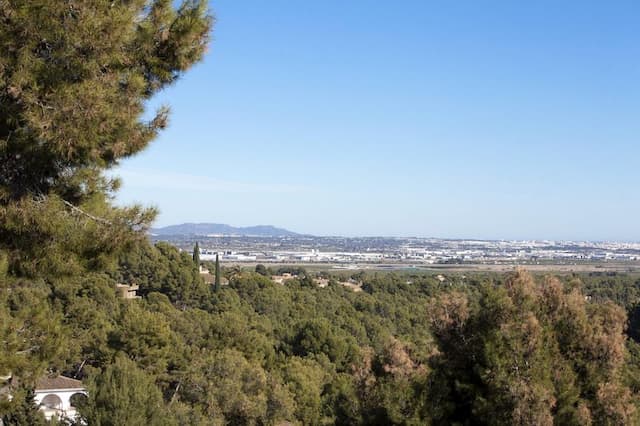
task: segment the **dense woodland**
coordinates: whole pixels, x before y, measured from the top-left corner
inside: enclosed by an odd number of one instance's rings
[[[0,366],[23,380],[17,400],[2,403],[3,417],[7,424],[38,424],[38,411],[29,403],[29,380],[47,371],[84,379],[89,387],[89,398],[81,413],[89,424],[279,424],[287,421],[296,424],[635,424],[640,384],[640,348],[632,337],[639,331],[633,323],[627,330],[627,316],[633,318],[640,302],[640,278],[617,274],[552,277],[531,275],[522,270],[507,274],[450,275],[442,282],[433,274],[385,273],[358,274],[355,278],[364,280],[362,293],[343,287],[334,276],[326,288],[318,287],[304,270],[283,286],[270,280],[270,268],[257,268],[263,274],[237,268],[222,268],[229,281],[217,291],[202,279],[190,253],[181,253],[169,244],[141,242],[120,256],[117,267],[52,285],[44,280],[24,281],[4,274],[2,298],[2,334],[5,345]],[[139,283],[142,300],[122,300],[116,294],[115,283],[124,281]]]
[[[640,383],[639,311],[640,279],[621,275],[571,276],[533,276],[522,270],[505,275],[449,276],[443,282],[428,274],[357,274],[364,290],[357,293],[339,284],[336,276],[322,289],[304,269],[284,286],[273,282],[266,267],[251,271],[223,267],[228,284],[217,286],[205,283],[192,256],[166,244],[151,245],[145,236],[156,211],[138,206],[118,207],[111,203],[120,183],[103,172],[145,148],[166,124],[169,110],[162,108],[150,120],[145,113],[146,102],[203,57],[213,21],[204,1],[136,0],[118,1],[0,0],[0,376],[13,376],[0,397],[0,415],[5,425],[36,425],[45,423],[33,401],[33,383],[44,374],[62,374],[85,381],[89,398],[80,406],[81,421],[91,425],[328,424],[403,424],[606,425],[637,424]],[[139,284],[142,299],[124,300],[117,296],[116,283]]]

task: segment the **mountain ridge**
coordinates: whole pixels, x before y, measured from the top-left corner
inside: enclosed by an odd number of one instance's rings
[[[200,235],[204,236],[208,235],[263,236],[271,237],[292,236],[302,235],[283,228],[279,228],[271,225],[259,225],[244,227],[237,227],[226,224],[210,223],[181,223],[183,224],[172,225],[150,229],[151,234],[160,236],[173,235]]]

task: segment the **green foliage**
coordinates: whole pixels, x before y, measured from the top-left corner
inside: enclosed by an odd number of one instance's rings
[[[363,276],[366,292],[354,292],[335,283],[323,289],[297,278],[283,286],[256,272],[236,272],[225,291],[207,294],[208,304],[188,295],[198,294],[191,256],[165,244],[145,244],[121,257],[119,268],[107,274],[96,273],[39,284],[11,277],[4,285],[0,328],[12,351],[0,353],[3,368],[33,379],[46,368],[87,379],[92,393],[83,414],[95,424],[108,424],[112,420],[168,424],[277,424],[284,421],[303,424],[468,424],[545,424],[634,424],[640,380],[637,344],[624,341],[625,312],[607,300],[588,302],[573,277],[565,284],[553,278],[536,278],[522,272],[509,276],[482,276],[443,285],[428,275],[377,274]],[[118,300],[113,285],[126,279],[143,287],[143,300]],[[2,416],[22,411],[18,406],[0,406]],[[151,416],[162,412],[161,421]]]
[[[137,246],[146,244],[146,231],[156,212],[152,209],[113,206],[112,199],[119,186],[118,180],[106,177],[104,172],[117,165],[119,161],[144,149],[166,123],[168,110],[163,106],[151,120],[144,119],[147,102],[156,93],[166,87],[202,57],[208,41],[212,18],[206,14],[206,1],[188,0],[176,8],[172,1],[158,0],[60,2],[53,0],[18,1],[4,0],[0,2],[0,320],[0,372],[13,374],[30,385],[45,371],[83,374],[82,367],[102,367],[110,362],[116,349],[109,344],[108,335],[124,336],[119,323],[120,311],[115,292],[115,282],[104,273],[116,269],[118,256]],[[186,303],[208,298],[191,287],[182,285],[183,277],[178,277],[176,300]]]
[[[192,256],[193,262],[196,268],[199,268],[200,264],[200,251],[199,244],[197,241],[196,243],[193,250],[193,254]]]
[[[323,419],[322,404],[322,391],[329,378],[321,365],[314,360],[295,357],[289,358],[284,371],[284,379],[295,398],[296,406],[295,414],[296,418],[304,424],[321,424]]]
[[[447,401],[447,405],[431,406],[430,411],[437,422],[462,422],[473,417],[478,421],[489,424],[582,424],[592,421],[597,424],[606,424],[614,419],[622,424],[630,424],[636,421],[634,395],[621,380],[625,349],[624,329],[626,320],[624,310],[610,302],[599,304],[588,303],[578,287],[562,285],[557,279],[549,278],[540,283],[527,273],[518,271],[499,286],[488,284],[481,286],[477,299],[458,292],[441,294],[432,305],[430,311],[432,326],[441,352],[432,359],[431,397],[436,401]]]
[[[185,381],[181,393],[184,398],[201,408],[205,415],[213,420],[235,424],[264,424],[271,420],[286,420],[290,415],[291,397],[279,386],[272,386],[267,374],[261,366],[246,359],[241,352],[230,349],[224,349],[210,355],[196,360],[193,369],[200,373],[189,376]]]
[[[170,328],[165,318],[161,313],[149,311],[136,303],[130,303],[122,311],[118,326],[109,336],[109,345],[117,350],[122,351],[140,367],[146,371],[157,374],[166,370],[167,360],[169,356],[171,340]]]
[[[3,415],[0,416],[5,425],[26,426],[39,426],[47,424],[43,415],[35,404],[33,391],[28,389],[15,389],[12,401],[4,401],[0,400],[0,404],[3,405],[2,409]]]
[[[139,294],[144,295],[154,291],[160,292],[168,296],[171,301],[181,306],[198,306],[202,307],[208,305],[210,297],[210,291],[198,271],[194,266],[192,258],[187,254],[164,242],[160,242],[153,246],[145,241],[135,245],[120,257],[118,269],[111,274],[121,282],[139,284]]]
[[[220,264],[216,256],[214,292],[199,277],[199,244],[191,256],[166,243],[149,244],[145,233],[156,212],[152,209],[115,207],[111,201],[120,184],[103,173],[146,147],[168,121],[166,106],[146,121],[145,106],[154,94],[165,88],[203,56],[212,22],[204,0],[186,0],[176,8],[171,0],[102,1],[0,0],[0,343],[0,375],[13,374],[21,385],[9,387],[13,400],[0,396],[0,415],[6,424],[43,424],[29,390],[42,373],[62,373],[86,380],[89,399],[80,409],[84,422],[93,425],[233,424],[510,424],[529,425],[574,424],[637,424],[639,391],[640,279],[620,275],[569,276],[559,279],[534,277],[521,271],[511,275],[450,276],[442,283],[429,274],[365,273],[337,276],[324,272],[331,285],[320,289],[306,270],[294,266],[277,270],[295,276],[284,285],[273,283],[264,264],[249,272],[235,266],[224,270],[230,285],[222,292]],[[121,300],[116,293],[117,283],[139,285],[141,300]],[[363,292],[355,292],[337,283],[348,279],[362,284]],[[626,311],[630,313],[630,342],[625,340]]]
[[[0,337],[4,346],[0,352],[0,375],[12,372],[24,378],[32,379],[34,372],[47,367],[59,366],[63,363],[68,335],[63,324],[61,312],[53,307],[49,300],[50,290],[43,282],[32,282],[20,280],[13,280],[0,285]]]
[[[270,275],[268,269],[262,264],[257,264],[255,268],[255,272],[259,274],[264,276],[268,276]]]
[[[221,285],[220,267],[219,258],[218,254],[216,254],[215,267],[214,289],[214,290],[217,294],[220,291]]]
[[[82,418],[89,424],[99,426],[142,425],[167,425],[174,424],[167,415],[167,411],[160,392],[153,382],[152,377],[136,366],[136,363],[124,357],[119,357],[102,372],[91,378],[88,384],[88,391],[89,397],[85,406],[81,408]]]
[[[220,264],[216,256],[213,293],[199,275],[199,244],[190,256],[165,243],[149,244],[144,233],[156,212],[152,209],[115,207],[111,201],[120,183],[103,172],[144,149],[167,123],[167,108],[162,108],[147,121],[144,107],[152,96],[169,85],[203,56],[212,22],[203,0],[187,0],[176,8],[171,0],[100,1],[0,0],[0,342],[0,374],[14,374],[23,385],[11,388],[14,400],[0,399],[0,414],[6,424],[42,424],[28,388],[46,371],[76,376],[87,380],[90,398],[81,410],[84,421],[91,425],[226,424],[277,424],[281,422],[308,424],[633,424],[638,422],[640,307],[640,280],[621,275],[565,276],[565,283],[520,272],[510,276],[448,277],[444,284],[426,274],[380,274],[359,272],[338,278],[325,273],[332,285],[320,289],[305,269],[285,266],[277,271],[295,276],[284,287],[269,280],[270,270],[259,264],[252,273],[235,267],[224,270],[230,286],[222,292]],[[117,283],[139,285],[142,300],[119,300],[115,289]],[[363,284],[358,294],[337,284],[345,278]],[[630,313],[630,343],[625,339],[626,311]]]
[[[299,356],[311,356],[323,354],[327,356],[329,360],[341,369],[350,365],[354,358],[356,350],[355,343],[352,338],[344,333],[333,329],[328,320],[323,319],[316,319],[308,320],[298,326],[298,330],[292,342],[293,353]]]
[[[113,2],[93,0],[69,4],[52,0],[0,1],[0,202],[0,248],[8,257],[9,269],[14,275],[47,277],[77,275],[85,269],[100,270],[109,264],[112,256],[142,235],[136,232],[146,229],[155,212],[138,207],[116,208],[111,205],[111,195],[119,186],[119,181],[103,177],[102,171],[117,165],[118,161],[143,150],[166,124],[168,110],[163,106],[151,120],[144,120],[146,100],[175,80],[201,57],[206,47],[211,20],[204,1],[186,1],[176,10],[168,0]]]

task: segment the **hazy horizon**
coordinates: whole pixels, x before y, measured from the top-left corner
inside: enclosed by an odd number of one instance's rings
[[[160,226],[155,223],[151,230],[182,225],[197,225],[208,224],[229,226],[235,228],[270,227],[281,229],[304,236],[322,237],[353,238],[411,238],[453,240],[467,240],[490,241],[553,241],[576,242],[590,242],[594,243],[603,242],[636,243],[640,243],[640,240],[602,240],[580,239],[542,238],[496,238],[455,236],[457,237],[430,235],[413,235],[409,234],[401,235],[386,235],[380,234],[376,235],[360,234],[353,234],[349,235],[339,234],[316,234],[307,232],[303,232],[286,226],[281,226],[263,223],[239,225],[231,223],[224,223],[212,221],[197,222],[187,221],[188,222],[173,223]]]

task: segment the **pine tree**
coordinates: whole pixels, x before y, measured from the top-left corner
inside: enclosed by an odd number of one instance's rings
[[[220,272],[219,257],[217,253],[216,255],[215,268],[215,274],[214,289],[217,293],[220,289],[221,284],[220,281]]]
[[[564,286],[556,279],[549,278],[538,283],[531,274],[518,269],[503,284],[485,283],[478,287],[476,295],[454,292],[443,292],[435,298],[428,310],[433,333],[439,346],[437,354],[431,359],[433,371],[428,407],[436,424],[464,423],[471,418],[481,424],[514,425],[592,424],[638,424],[634,396],[620,375],[625,361],[625,334],[626,316],[624,310],[610,302],[588,303],[578,287]]]
[[[192,254],[194,265],[195,263],[196,268],[199,268],[200,264],[200,253],[199,244],[197,241],[196,243],[193,250],[193,256]]]
[[[79,2],[52,0],[2,0],[0,4],[0,250],[8,255],[9,270],[12,275],[49,277],[77,274],[87,269],[98,269],[114,259],[112,255],[132,240],[143,236],[155,214],[154,210],[139,207],[117,208],[110,204],[119,180],[105,177],[103,172],[145,148],[167,123],[168,109],[164,106],[148,121],[144,119],[145,105],[153,95],[170,84],[202,57],[207,45],[212,19],[207,13],[205,0],[186,0],[176,10],[171,0],[142,0],[120,1],[86,0]]]
[[[153,381],[152,377],[148,375],[125,356],[118,356],[113,364],[109,366],[100,374],[92,378],[88,383],[89,397],[87,405],[81,408],[81,414],[84,424],[92,424],[108,426],[129,425],[169,425],[173,423],[167,415],[166,408],[162,399],[162,394]]]

